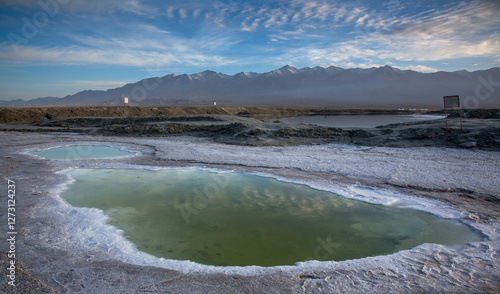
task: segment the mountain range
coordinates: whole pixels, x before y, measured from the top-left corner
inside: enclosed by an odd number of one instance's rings
[[[331,66],[326,68],[320,67],[298,69],[288,65],[266,73],[243,72],[233,75],[228,75],[208,70],[200,73],[179,75],[171,74],[161,77],[149,78],[117,88],[103,91],[97,90],[87,90],[61,98],[55,97],[46,97],[29,100],[0,101],[0,106],[59,106],[124,105],[124,97],[129,98],[130,105],[157,105],[198,106],[215,104],[225,106],[319,106],[342,107],[387,107],[442,108],[444,95],[459,95],[464,108],[500,108],[500,67],[471,72],[467,71],[425,73],[409,70],[402,70],[389,66],[377,67],[366,69],[355,68],[347,69]]]

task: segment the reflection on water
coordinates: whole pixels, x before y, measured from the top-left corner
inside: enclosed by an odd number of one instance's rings
[[[330,127],[349,128],[353,127],[364,128],[372,128],[383,125],[399,123],[407,123],[421,121],[440,119],[444,118],[443,116],[431,115],[338,115],[334,116],[311,116],[293,117],[280,119],[280,121],[290,123],[297,124],[301,123],[308,124],[314,124],[319,126]]]
[[[31,152],[31,154],[35,155],[49,159],[59,159],[76,160],[83,159],[104,158],[117,157],[130,156],[134,154],[127,151],[120,150],[119,148],[106,146],[78,145],[76,146],[71,146],[55,148],[48,149]]]
[[[227,266],[259,265],[263,266],[292,265],[299,261],[312,260],[333,260],[338,261],[392,253],[428,242],[450,245],[462,244],[480,239],[480,235],[464,225],[436,217],[426,212],[371,204],[344,198],[329,192],[316,190],[303,185],[281,182],[274,179],[242,173],[220,173],[191,169],[168,169],[155,171],[138,169],[80,169],[69,172],[75,180],[61,196],[75,207],[93,207],[101,209],[110,217],[109,223],[123,230],[125,237],[136,245],[139,250],[164,258],[195,261],[203,264]]]

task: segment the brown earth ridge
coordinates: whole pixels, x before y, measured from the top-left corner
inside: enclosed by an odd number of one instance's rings
[[[338,128],[301,124],[289,124],[286,118],[292,116],[317,115],[400,114],[408,114],[414,112],[378,109],[372,110],[350,109],[271,108],[216,107],[77,107],[73,108],[0,108],[0,131],[46,132],[65,132],[106,136],[147,137],[172,136],[185,135],[210,138],[217,142],[229,144],[257,146],[270,146],[333,143],[350,144],[369,146],[404,147],[418,147],[429,146],[455,148],[475,148],[494,151],[500,150],[500,111],[495,109],[483,110],[466,110],[462,112],[464,129],[460,129],[460,122],[456,112],[449,115],[448,122],[450,128],[446,132],[444,119],[380,126],[376,128]],[[441,114],[443,111],[433,111],[432,114]]]

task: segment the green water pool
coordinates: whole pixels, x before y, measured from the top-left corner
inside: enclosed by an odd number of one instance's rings
[[[124,237],[136,245],[137,249],[158,257],[181,260],[189,260],[208,265],[227,266],[239,266],[256,265],[263,266],[292,265],[300,261],[314,260],[327,261],[339,261],[393,253],[405,249],[409,249],[424,243],[434,243],[452,246],[460,246],[468,242],[482,240],[482,235],[462,223],[441,218],[423,211],[372,204],[345,198],[330,192],[313,189],[308,186],[279,181],[272,178],[237,172],[216,172],[198,169],[183,168],[154,170],[138,169],[75,169],[68,172],[75,179],[61,195],[70,205],[77,207],[91,207],[101,209],[109,218],[108,223],[122,230]]]

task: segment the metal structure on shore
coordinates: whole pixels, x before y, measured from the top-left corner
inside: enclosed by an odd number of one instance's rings
[[[445,131],[448,132],[450,131],[448,127],[448,122],[447,109],[458,110],[458,115],[460,119],[460,128],[463,132],[462,117],[459,96],[460,95],[454,95],[450,96],[445,96],[443,97],[445,116],[445,121],[446,126]]]

